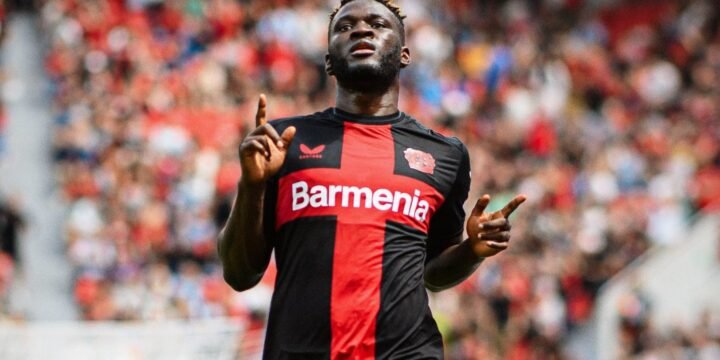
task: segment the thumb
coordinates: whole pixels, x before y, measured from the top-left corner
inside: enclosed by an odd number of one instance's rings
[[[281,138],[285,146],[285,149],[288,149],[294,138],[296,133],[296,129],[294,126],[290,126],[281,134]]]
[[[474,216],[478,216],[482,214],[489,203],[490,201],[490,195],[486,194],[483,195],[483,196],[478,199],[475,206],[472,211],[472,215]]]

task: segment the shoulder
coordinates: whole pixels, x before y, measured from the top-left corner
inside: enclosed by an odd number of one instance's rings
[[[425,126],[408,114],[405,114],[405,120],[400,125],[400,127],[407,131],[414,133],[434,142],[445,146],[446,148],[450,149],[453,154],[459,157],[463,157],[467,156],[468,152],[467,148],[463,142],[456,137],[449,137],[444,135]]]

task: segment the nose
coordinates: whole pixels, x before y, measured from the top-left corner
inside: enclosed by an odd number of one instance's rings
[[[371,38],[374,37],[374,29],[368,24],[364,22],[359,22],[353,30],[351,34],[351,39],[359,39],[369,37]]]

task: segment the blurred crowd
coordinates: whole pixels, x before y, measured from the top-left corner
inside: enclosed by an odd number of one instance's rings
[[[507,252],[485,263],[477,274],[454,289],[432,295],[432,304],[451,359],[512,359],[561,358],[568,334],[589,319],[599,286],[654,244],[670,244],[681,239],[693,214],[720,207],[720,8],[715,0],[629,1],[598,9],[583,0],[529,1],[414,0],[399,2],[404,11],[413,64],[402,73],[401,109],[437,131],[463,140],[470,150],[473,171],[471,200],[485,193],[493,195],[491,207],[505,203],[518,192],[529,198],[513,218],[513,244]],[[45,0],[41,13],[48,38],[47,71],[52,79],[57,128],[54,144],[59,185],[71,206],[66,224],[67,254],[75,269],[75,299],[84,320],[123,320],[233,316],[261,329],[272,289],[273,268],[259,286],[245,293],[233,293],[223,282],[215,250],[215,236],[227,217],[240,175],[237,146],[252,124],[258,93],[267,92],[270,118],[309,113],[334,105],[334,84],[324,73],[328,14],[339,0]],[[660,348],[675,344],[657,341]]]
[[[6,248],[6,244],[14,248],[14,244],[7,229],[10,225],[12,218],[0,198],[0,319],[5,314],[9,312],[7,306],[11,282],[14,278],[14,261]],[[6,15],[4,3],[0,2],[0,89],[4,82],[3,65],[3,50],[2,46],[6,27]],[[0,160],[4,154],[5,142],[5,133],[6,121],[3,102],[0,97]]]
[[[4,83],[3,60],[3,52],[2,47],[4,40],[7,26],[6,25],[7,16],[5,7],[4,2],[0,2],[0,86]],[[0,157],[3,155],[5,146],[5,141],[4,137],[6,120],[3,101],[0,98]]]
[[[714,311],[708,308],[701,313],[699,319],[682,319],[685,323],[662,328],[654,323],[650,314],[653,303],[642,291],[635,289],[625,294],[619,302],[621,352],[617,357],[625,359],[633,358],[645,360],[658,359],[687,359],[710,360],[720,358],[720,312]]]

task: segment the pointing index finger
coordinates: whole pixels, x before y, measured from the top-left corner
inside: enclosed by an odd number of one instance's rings
[[[484,194],[481,198],[478,199],[475,206],[472,211],[472,214],[477,216],[481,215],[489,203],[490,201],[490,197],[488,194]]]
[[[508,217],[526,200],[526,196],[524,195],[518,195],[512,200],[502,209],[501,210],[502,215],[507,218]]]
[[[266,109],[267,101],[266,96],[265,94],[261,94],[259,98],[258,105],[258,107],[256,115],[256,127],[260,127],[266,124],[267,120],[266,119]]]

